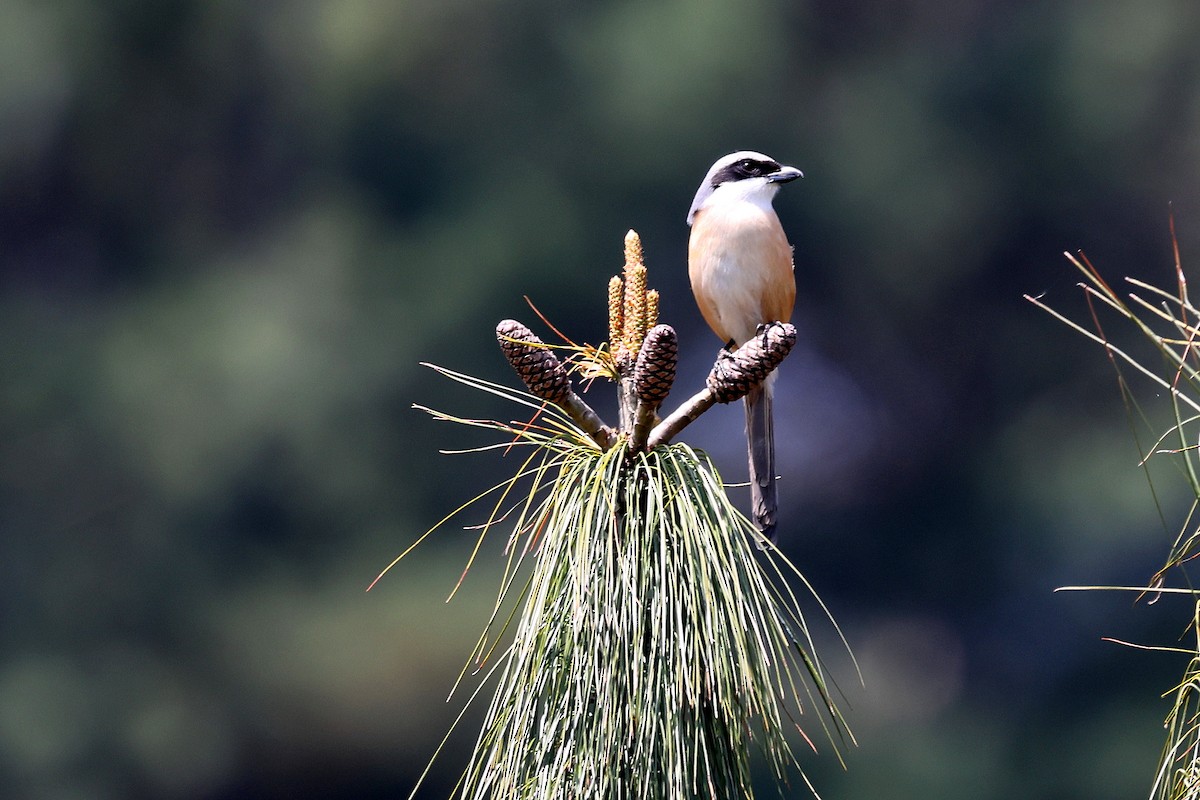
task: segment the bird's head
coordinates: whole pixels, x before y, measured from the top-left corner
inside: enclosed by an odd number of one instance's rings
[[[687,222],[690,227],[697,212],[708,205],[720,202],[750,202],[768,207],[781,184],[803,177],[803,172],[793,167],[783,165],[766,155],[752,151],[738,151],[718,159],[709,170],[697,191],[687,217]]]

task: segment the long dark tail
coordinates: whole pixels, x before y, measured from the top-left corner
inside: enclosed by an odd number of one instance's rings
[[[777,498],[775,480],[775,460],[772,405],[772,383],[769,378],[763,385],[750,392],[745,399],[747,433],[749,453],[749,469],[752,521],[767,539],[776,543]]]

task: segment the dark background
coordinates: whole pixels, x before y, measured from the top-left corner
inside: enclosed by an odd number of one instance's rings
[[[523,295],[578,342],[604,339],[605,288],[630,227],[642,234],[651,278],[684,351],[674,403],[699,386],[719,344],[702,324],[685,282],[686,214],[696,184],[715,158],[734,149],[758,149],[806,171],[775,203],[796,250],[800,344],[783,369],[777,406],[784,544],[841,621],[867,678],[863,689],[830,642],[860,744],[843,773],[830,757],[804,757],[825,798],[1128,798],[1148,795],[1163,738],[1162,719],[1187,658],[1103,643],[1105,635],[1156,645],[1187,644],[1191,607],[1179,599],[1134,606],[1132,595],[1051,592],[1065,583],[1141,584],[1159,566],[1192,498],[1169,468],[1157,480],[1160,520],[1104,352],[1021,299],[1028,292],[1087,320],[1066,251],[1083,248],[1113,282],[1125,275],[1173,285],[1168,217],[1173,206],[1185,266],[1200,259],[1200,7],[1193,0],[813,2],[390,0],[8,2],[0,10],[0,796],[19,798],[232,798],[405,797],[467,694],[443,701],[483,624],[496,583],[497,541],[446,606],[475,534],[449,526],[365,594],[374,574],[443,515],[516,467],[498,455],[442,456],[437,449],[490,443],[488,436],[429,420],[412,403],[505,420],[518,411],[420,369],[422,359],[515,386],[491,333],[498,319],[515,315],[548,337]],[[740,409],[716,409],[685,436],[714,455],[728,481],[745,479]],[[419,796],[445,797],[473,744],[478,715],[468,715]],[[1162,412],[1152,388],[1142,384],[1139,397]],[[591,397],[611,417],[607,387]]]

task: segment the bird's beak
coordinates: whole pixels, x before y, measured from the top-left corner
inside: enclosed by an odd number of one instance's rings
[[[793,167],[783,165],[780,169],[765,176],[770,183],[785,183],[803,177],[803,173],[799,170]]]

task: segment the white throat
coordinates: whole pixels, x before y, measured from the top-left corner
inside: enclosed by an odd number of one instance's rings
[[[773,200],[781,185],[761,178],[750,178],[724,183],[714,189],[697,210],[742,202],[747,202],[764,210],[771,210]]]

